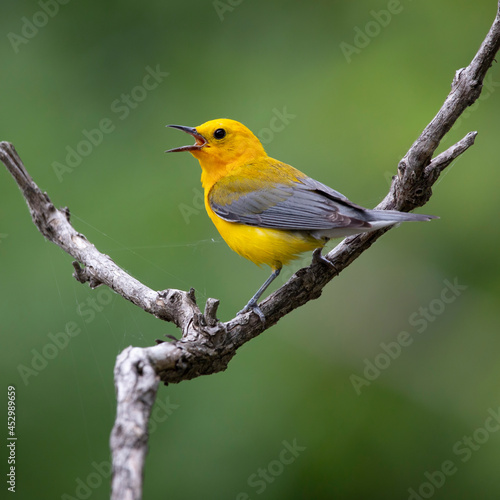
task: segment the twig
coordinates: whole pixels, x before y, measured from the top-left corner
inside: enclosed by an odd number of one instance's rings
[[[203,315],[196,303],[194,292],[171,289],[155,292],[125,272],[72,227],[67,209],[57,210],[46,194],[41,192],[29,175],[12,145],[3,141],[0,145],[0,159],[12,174],[27,201],[34,223],[45,237],[59,246],[74,258],[74,277],[81,282],[89,282],[92,288],[104,283],[126,299],[162,320],[172,322],[182,330],[181,340],[145,348],[127,348],[116,358],[115,381],[118,399],[117,416],[110,442],[113,456],[112,500],[140,499],[142,494],[142,473],[147,447],[147,425],[159,382],[174,383],[225,370],[238,348],[276,323],[286,314],[309,301],[319,297],[325,285],[349,265],[389,228],[345,239],[325,256],[333,265],[328,267],[317,257],[309,267],[300,270],[284,285],[259,305],[266,316],[264,325],[255,314],[247,313],[224,323],[219,322],[216,317],[218,302],[209,298]],[[407,211],[425,204],[432,194],[431,187],[445,168],[474,143],[476,132],[470,132],[460,141],[431,160],[441,140],[464,110],[480,96],[483,80],[500,46],[500,17],[499,12],[487,36],[470,65],[456,72],[450,93],[439,111],[400,162],[389,192],[376,209],[397,209]]]

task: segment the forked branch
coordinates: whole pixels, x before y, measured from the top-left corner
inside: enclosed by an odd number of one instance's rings
[[[74,258],[74,276],[81,283],[89,282],[91,289],[103,284],[157,318],[174,323],[182,332],[180,340],[144,348],[127,347],[118,357],[115,368],[115,379],[118,401],[117,416],[111,437],[113,460],[112,500],[140,499],[142,494],[142,475],[147,446],[147,425],[159,382],[175,383],[224,370],[240,346],[262,333],[288,313],[322,294],[323,287],[373,244],[388,228],[347,238],[326,255],[332,267],[315,258],[309,267],[300,270],[285,284],[259,304],[266,318],[264,324],[252,311],[223,323],[216,319],[218,301],[209,298],[203,314],[195,301],[194,290],[184,291],[173,289],[154,291],[131,276],[113,262],[111,258],[101,252],[70,224],[69,209],[56,209],[45,192],[41,192],[28,173],[12,145],[4,141],[0,145],[0,158],[15,179],[29,207],[34,224],[46,238],[59,246]],[[470,132],[459,142],[433,158],[439,143],[465,109],[474,103],[480,95],[484,78],[500,46],[500,18],[499,11],[486,38],[468,67],[457,71],[449,94],[441,108],[400,162],[389,192],[377,208],[407,211],[425,205],[432,193],[431,188],[445,168],[474,143],[476,132]]]

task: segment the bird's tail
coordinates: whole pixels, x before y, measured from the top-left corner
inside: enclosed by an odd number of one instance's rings
[[[366,210],[366,222],[385,222],[384,226],[385,225],[390,225],[391,222],[395,224],[406,221],[428,221],[432,219],[438,219],[438,216],[410,213],[403,212],[392,210]]]

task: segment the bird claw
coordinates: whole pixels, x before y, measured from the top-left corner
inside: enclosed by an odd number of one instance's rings
[[[244,308],[237,313],[237,315],[245,314],[246,313],[251,311],[255,313],[259,318],[264,325],[265,323],[265,315],[257,304],[250,301]]]
[[[312,258],[313,263],[322,263],[336,270],[336,269],[333,263],[322,255],[321,250],[322,252],[322,248],[316,248],[313,252],[313,260]]]

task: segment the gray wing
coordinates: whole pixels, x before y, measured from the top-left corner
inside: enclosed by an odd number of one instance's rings
[[[284,182],[271,182],[283,179],[276,171],[278,164],[273,171],[255,179],[242,178],[238,175],[225,177],[214,185],[208,197],[210,206],[217,215],[227,221],[265,228],[308,231],[329,230],[337,228],[368,228],[372,226],[366,221],[365,209],[351,202],[342,194],[319,182],[305,176]]]

